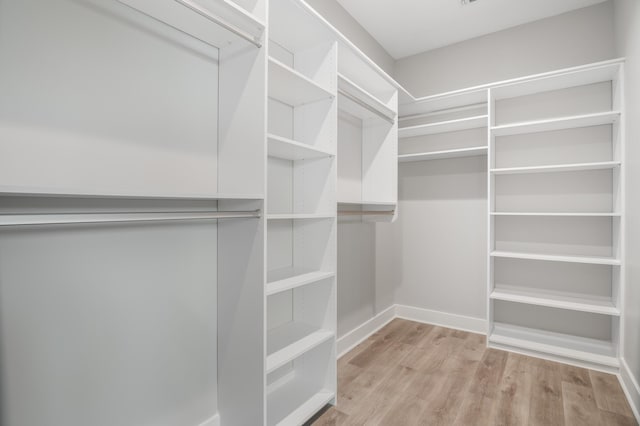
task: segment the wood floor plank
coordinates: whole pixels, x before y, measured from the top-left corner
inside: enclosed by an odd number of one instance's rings
[[[473,376],[464,401],[455,420],[455,424],[459,425],[482,424],[493,424],[495,405],[497,399],[498,389],[502,379],[508,355],[507,352],[491,349],[487,349],[484,354]]]
[[[625,398],[620,398],[619,395],[623,393],[619,382],[616,376],[601,372],[591,371],[589,372],[596,402],[599,409],[622,415],[628,417],[634,417],[629,405]]]
[[[634,417],[629,417],[603,410],[599,410],[600,425],[605,426],[638,426],[638,424]]]
[[[530,408],[531,391],[533,380],[530,369],[528,367],[528,360],[526,356],[513,353],[509,353],[505,367],[503,378],[500,385],[496,404],[495,417],[495,425],[524,425],[528,423]]]
[[[434,330],[435,326],[427,324],[417,323],[411,323],[411,321],[400,341],[405,344],[416,346],[421,342],[428,338],[429,334]]]
[[[561,381],[574,384],[580,386],[591,387],[591,380],[589,374],[589,370],[583,368],[562,364],[559,365],[561,376]]]
[[[562,396],[564,412],[565,426],[596,426],[600,424],[599,411],[595,401],[592,388],[586,386],[582,386],[567,382],[562,382]]]
[[[559,364],[544,360],[539,360],[530,358],[529,365],[532,370],[533,382],[531,394],[529,424],[533,426],[564,425],[564,410],[562,398],[562,390],[559,372]]]
[[[311,423],[316,426],[340,426],[346,424],[348,420],[348,416],[340,411],[335,407],[331,407],[320,416]]]
[[[380,422],[381,425],[394,425],[413,426],[422,425],[421,421],[421,417],[424,411],[424,402],[422,399],[415,396],[406,396],[402,398],[388,410]]]

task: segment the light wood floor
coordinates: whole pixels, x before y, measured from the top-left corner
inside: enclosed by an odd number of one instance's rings
[[[616,376],[492,349],[485,349],[485,336],[396,319],[340,359],[338,363],[338,405],[329,409],[311,422],[314,426],[327,425],[558,425],[637,425]]]

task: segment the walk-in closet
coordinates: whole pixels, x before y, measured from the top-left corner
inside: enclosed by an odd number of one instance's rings
[[[0,426],[174,426],[637,425],[640,420],[640,194],[640,2],[633,0],[433,0],[0,0]]]

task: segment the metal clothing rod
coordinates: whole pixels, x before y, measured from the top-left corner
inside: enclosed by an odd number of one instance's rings
[[[394,123],[394,119],[389,117],[380,111],[369,105],[358,98],[343,90],[338,89],[338,93],[344,96],[350,100],[356,103],[362,107],[375,114],[392,124]]]
[[[262,42],[256,37],[226,22],[222,19],[210,13],[210,12],[189,0],[173,0],[197,13],[207,19],[221,26],[231,32],[260,48],[262,47]]]
[[[393,215],[395,214],[395,210],[380,211],[370,210],[364,210],[360,211],[356,210],[348,210],[346,211],[338,211],[338,215]]]
[[[0,226],[42,225],[65,224],[78,224],[132,222],[180,221],[197,220],[231,219],[240,218],[259,218],[261,215],[260,210],[252,211],[231,211],[209,212],[162,212],[102,213],[76,213],[54,214],[0,214]]]

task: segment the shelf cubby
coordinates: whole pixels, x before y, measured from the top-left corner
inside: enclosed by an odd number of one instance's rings
[[[333,331],[315,327],[300,323],[291,322],[270,330],[267,335],[267,354],[266,367],[267,375],[288,363],[332,338],[335,337]]]
[[[324,87],[297,71],[283,63],[273,58],[269,58],[269,82],[268,89],[269,97],[291,106],[298,106],[336,97],[330,89]]]

